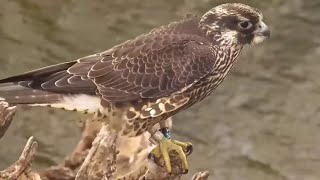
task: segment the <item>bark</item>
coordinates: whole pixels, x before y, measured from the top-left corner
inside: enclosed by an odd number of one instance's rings
[[[0,180],[41,180],[39,174],[31,172],[31,168],[33,156],[35,152],[37,145],[36,141],[35,143],[33,137],[30,137],[20,157],[17,162],[16,162],[12,165],[6,169],[2,171],[0,171]]]
[[[2,138],[9,127],[13,119],[13,117],[16,111],[16,108],[14,107],[9,107],[9,105],[8,103],[4,101],[0,98],[0,139]]]
[[[175,152],[171,152],[170,156],[173,170],[171,174],[167,173],[162,159],[149,159],[148,154],[155,146],[149,141],[150,135],[147,133],[138,137],[132,138],[123,137],[119,136],[114,132],[108,128],[108,125],[103,125],[99,122],[95,121],[87,120],[84,125],[82,138],[72,153],[66,158],[64,162],[57,166],[49,168],[39,174],[31,170],[32,161],[37,145],[32,136],[28,141],[18,161],[6,169],[0,172],[0,180],[174,180],[179,179],[183,176],[182,171],[181,163]],[[4,135],[11,123],[16,110],[15,107],[10,107],[7,103],[0,99],[0,139]],[[195,174],[191,179],[194,180],[204,180],[208,179],[209,173],[206,171]]]
[[[113,179],[113,175],[116,169],[116,154],[117,156],[116,144],[117,134],[114,132],[109,130],[108,125],[103,125],[99,133],[94,141],[93,140],[92,146],[86,158],[76,176],[76,180],[88,180],[86,179],[95,180],[109,180]]]

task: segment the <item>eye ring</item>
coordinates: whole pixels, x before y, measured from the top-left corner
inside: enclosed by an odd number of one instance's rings
[[[248,21],[242,21],[238,23],[238,26],[243,29],[250,29],[252,27],[252,23]]]

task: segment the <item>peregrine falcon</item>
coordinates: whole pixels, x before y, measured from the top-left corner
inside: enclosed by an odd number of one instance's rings
[[[188,167],[184,153],[190,147],[190,143],[181,142],[171,139],[169,131],[161,122],[200,101],[212,93],[224,79],[234,64],[241,50],[246,45],[257,44],[270,37],[270,31],[267,25],[262,21],[263,17],[260,11],[247,5],[236,3],[227,3],[214,7],[202,16],[188,16],[179,22],[175,22],[154,29],[131,40],[125,42],[103,52],[91,55],[72,61],[46,67],[15,76],[0,80],[0,96],[12,105],[25,104],[33,106],[47,106],[94,114],[95,118],[107,123],[120,134],[128,136],[137,136],[147,131],[156,124],[160,123],[164,138],[158,142],[158,146],[153,151],[154,155],[164,158],[167,171],[172,172],[168,152],[172,150],[176,150],[182,160],[182,167],[187,171]]]

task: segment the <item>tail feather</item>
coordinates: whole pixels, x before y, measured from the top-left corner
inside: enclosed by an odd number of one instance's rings
[[[18,75],[10,77],[4,79],[0,79],[0,97],[4,98],[9,103],[14,105],[21,104],[50,104],[58,102],[62,96],[75,93],[85,93],[94,94],[95,90],[95,87],[92,82],[84,80],[78,77],[76,82],[72,81],[69,82],[69,79],[74,76],[67,71],[70,67],[77,63],[77,61],[68,62],[49,66]],[[56,85],[57,81],[60,84]]]
[[[61,94],[25,87],[15,83],[4,83],[0,85],[0,101],[4,100],[12,106],[23,104],[33,106],[48,106],[56,108],[81,112],[86,113],[95,113],[99,110],[100,106],[100,97],[86,94]]]
[[[16,83],[2,83],[4,84],[0,84],[0,99],[2,98],[6,100],[10,105],[25,104],[43,104],[54,103],[58,101],[61,97],[61,95],[56,93],[33,89],[22,86]]]
[[[86,112],[96,112],[100,104],[100,98],[96,96],[96,86],[86,75],[93,65],[94,64],[101,59],[101,56],[88,57],[90,61],[86,61],[86,57],[80,61],[73,61],[50,66],[39,69],[15,76],[9,77],[4,79],[0,79],[0,99],[3,98],[11,105],[25,104],[33,106],[46,106],[46,105],[57,108],[62,108],[68,110],[74,110]],[[68,68],[74,67],[71,72]],[[84,65],[81,65],[82,61],[84,61]]]

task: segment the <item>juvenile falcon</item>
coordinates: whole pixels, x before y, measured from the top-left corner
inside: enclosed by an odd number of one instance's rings
[[[129,40],[106,51],[76,60],[39,69],[19,75],[0,80],[0,97],[4,98],[12,105],[23,104],[55,107],[95,114],[95,118],[99,118],[123,135],[130,136],[136,136],[148,130],[156,124],[160,123],[164,137],[153,152],[157,156],[163,156],[168,172],[171,172],[171,168],[168,151],[173,150],[177,151],[182,161],[183,168],[187,171],[188,167],[184,153],[190,144],[172,140],[166,127],[161,122],[200,101],[212,93],[228,74],[244,45],[257,44],[270,37],[270,31],[266,24],[262,21],[263,17],[259,10],[243,4],[233,3],[218,5],[200,17],[190,16],[178,22],[174,22],[154,29],[133,39]]]

